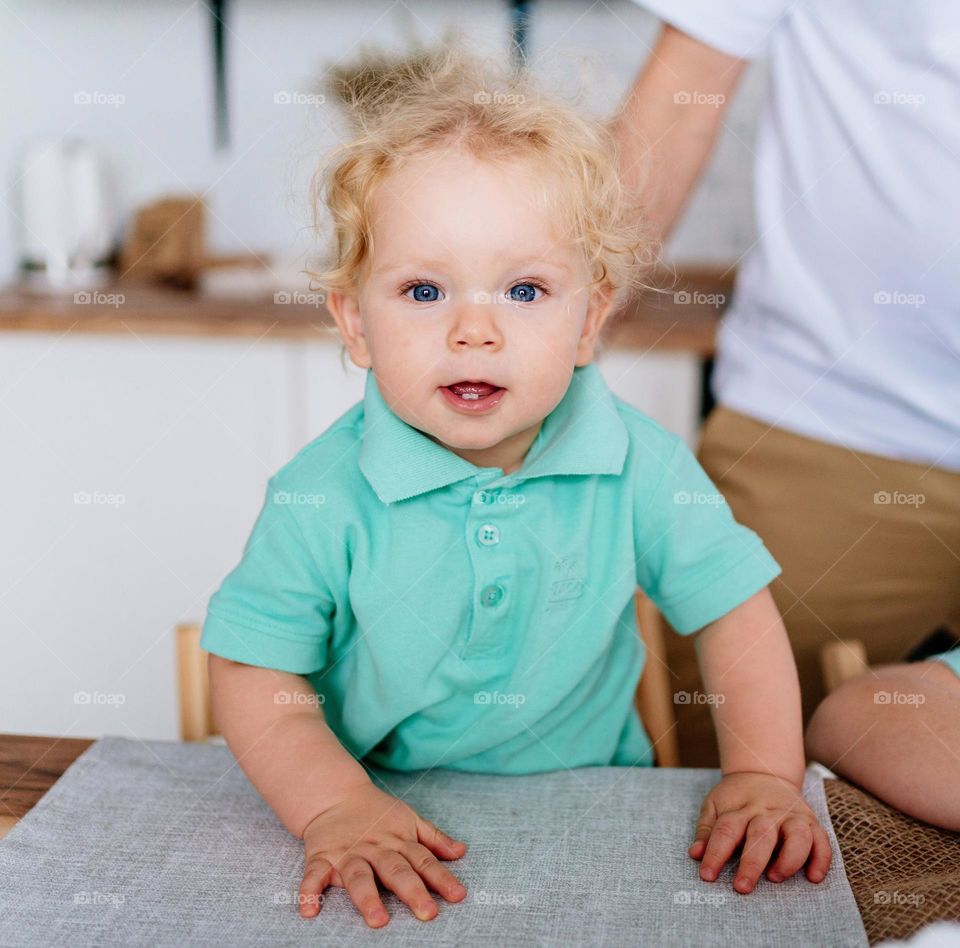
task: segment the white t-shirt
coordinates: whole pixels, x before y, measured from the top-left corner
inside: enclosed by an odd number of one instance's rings
[[[713,393],[719,403],[773,425],[856,450],[960,471],[960,1],[936,0],[636,0],[676,28],[724,52],[741,58],[768,57],[771,79],[755,148],[755,207],[759,240],[742,261],[733,298],[719,334]]]

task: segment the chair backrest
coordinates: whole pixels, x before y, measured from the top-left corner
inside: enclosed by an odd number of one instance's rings
[[[639,589],[635,598],[637,624],[646,649],[644,669],[635,694],[635,704],[654,750],[658,766],[668,767],[680,766],[675,713],[665,647],[664,622],[657,609]],[[218,734],[213,719],[207,673],[207,653],[200,648],[201,625],[194,623],[181,623],[176,628],[176,644],[179,690],[180,732],[182,741],[204,741]]]
[[[218,734],[213,719],[207,673],[207,653],[200,646],[201,626],[196,623],[183,623],[176,626],[175,639],[178,672],[180,731],[182,741],[204,741]]]
[[[678,738],[676,728],[677,722],[666,652],[665,623],[657,608],[639,588],[634,599],[638,629],[645,646],[645,658],[643,671],[635,694],[635,703],[646,732],[653,746],[657,765],[661,767],[677,767],[680,763]]]
[[[863,641],[852,639],[847,639],[825,644],[820,650],[820,661],[824,687],[829,694],[846,681],[867,671],[868,667],[865,647]]]

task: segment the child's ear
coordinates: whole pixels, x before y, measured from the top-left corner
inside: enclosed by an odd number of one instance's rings
[[[327,309],[333,316],[340,335],[355,365],[361,368],[370,368],[372,364],[366,338],[364,333],[357,296],[353,294],[334,291],[329,293],[326,300]]]
[[[591,286],[587,313],[578,346],[575,365],[580,366],[588,364],[594,360],[597,340],[603,325],[613,309],[615,298],[615,288],[608,283]]]

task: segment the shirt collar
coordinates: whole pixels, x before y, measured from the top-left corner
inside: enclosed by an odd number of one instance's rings
[[[567,391],[559,403],[544,420],[521,468],[506,476],[513,481],[554,475],[621,474],[627,450],[628,434],[605,380],[593,363],[575,368]],[[442,446],[398,417],[383,399],[372,370],[367,369],[364,399],[364,427],[359,457],[360,469],[382,501],[390,503],[446,486],[473,476],[481,469]]]

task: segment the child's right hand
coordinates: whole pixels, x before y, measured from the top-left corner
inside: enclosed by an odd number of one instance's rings
[[[466,851],[466,843],[452,839],[419,815],[408,805],[370,784],[360,785],[347,797],[316,816],[304,830],[305,866],[298,899],[301,916],[308,918],[318,915],[323,890],[329,885],[344,887],[368,925],[375,928],[384,926],[390,919],[378,892],[375,875],[423,921],[434,918],[438,910],[424,883],[450,901],[461,901],[467,892],[452,873],[438,862],[437,856],[448,860],[460,858]]]

